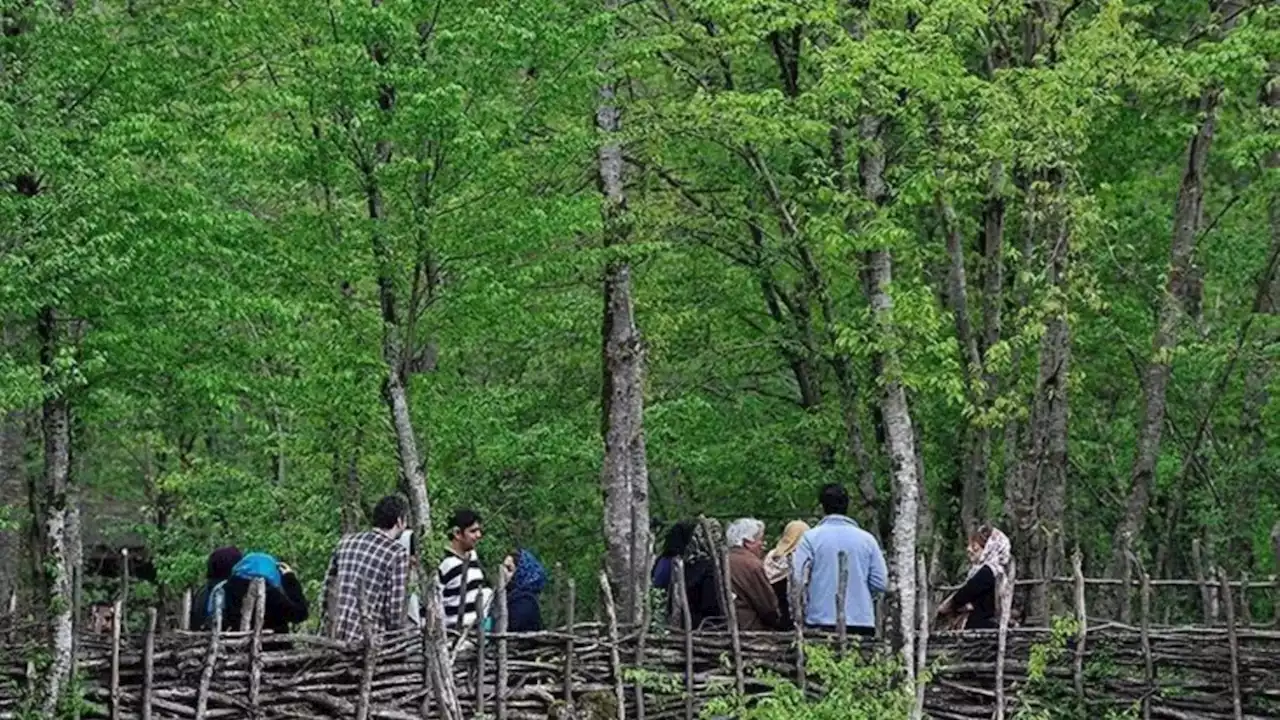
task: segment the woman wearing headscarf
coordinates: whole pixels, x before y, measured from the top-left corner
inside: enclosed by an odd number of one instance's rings
[[[938,614],[945,617],[967,612],[964,629],[994,629],[999,627],[999,611],[998,593],[1009,576],[1011,560],[1011,548],[1009,538],[998,529],[984,525],[970,537],[967,550],[971,564],[965,584],[938,607]]]
[[[243,553],[236,547],[228,546],[217,549],[210,554],[207,560],[206,583],[193,600],[189,618],[189,629],[198,630],[205,628],[211,614],[210,597],[214,589],[231,578],[233,570],[243,557]]]
[[[722,597],[724,589],[720,578],[721,574],[720,561],[725,545],[723,530],[716,520],[703,517],[694,526],[690,541],[682,555],[684,566],[685,594],[690,612],[692,628],[697,629],[708,621],[721,620],[724,616]],[[668,615],[676,626],[684,624],[680,609],[669,602]]]
[[[768,552],[764,560],[766,577],[778,598],[780,627],[789,627],[793,624],[790,607],[790,580],[792,573],[792,558],[805,532],[810,529],[808,524],[800,520],[788,522],[774,548]]]
[[[506,592],[507,596],[508,628],[509,632],[535,632],[543,629],[540,611],[539,597],[547,582],[547,574],[545,568],[529,549],[519,548],[504,559],[504,571],[508,576]]]
[[[239,623],[242,611],[250,595],[255,579],[264,580],[265,602],[263,610],[263,628],[277,634],[288,634],[293,626],[305,622],[309,615],[308,604],[299,579],[288,565],[265,553],[251,552],[243,557],[235,566],[230,577],[223,586],[225,602],[223,627],[231,627]]]
[[[665,539],[662,553],[657,559],[652,570],[652,586],[663,591],[669,590],[672,580],[672,571],[675,559],[682,557],[692,538],[695,526],[692,521],[680,521],[669,529]]]

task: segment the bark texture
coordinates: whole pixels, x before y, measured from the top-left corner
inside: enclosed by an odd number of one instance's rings
[[[641,617],[648,594],[650,540],[647,459],[643,424],[645,353],[633,311],[630,263],[624,259],[613,259],[607,265],[604,283],[604,314],[602,326],[602,428],[604,456],[601,477],[608,580],[615,586],[624,622],[632,622]],[[599,188],[602,196],[603,240],[606,247],[623,247],[629,236],[623,154],[620,138],[622,120],[611,63],[606,59],[602,64],[605,77],[610,78],[599,87],[595,120],[603,139],[597,154]],[[604,10],[611,13],[618,11],[618,0],[604,0]]]
[[[41,706],[44,717],[54,717],[59,702],[69,683],[72,661],[73,629],[72,577],[73,567],[70,556],[77,544],[69,535],[70,459],[70,413],[68,401],[58,381],[54,364],[59,350],[58,315],[54,307],[45,307],[40,312],[38,326],[40,357],[46,390],[46,397],[42,409],[42,426],[44,445],[44,487],[46,523],[44,529],[44,559],[48,593],[46,600],[48,630],[52,659],[44,686]]]
[[[23,414],[20,410],[11,410],[0,414],[0,528],[8,524],[8,529],[0,529],[0,607],[6,607],[11,595],[22,587],[21,577],[25,563],[27,540],[22,519],[27,516],[27,481],[24,470],[24,449]],[[6,347],[11,347],[17,343],[17,333],[13,331],[11,324],[6,323],[3,332],[3,341]]]
[[[1199,104],[1200,120],[1195,136],[1188,143],[1185,165],[1176,200],[1167,284],[1159,302],[1151,353],[1143,378],[1143,408],[1139,424],[1136,454],[1130,475],[1130,490],[1123,519],[1116,529],[1112,542],[1113,552],[1109,573],[1114,578],[1122,570],[1126,556],[1144,530],[1165,421],[1168,388],[1172,371],[1172,359],[1179,342],[1179,333],[1189,300],[1195,289],[1193,256],[1203,219],[1203,202],[1207,161],[1214,137],[1220,92],[1215,87],[1203,91]]]

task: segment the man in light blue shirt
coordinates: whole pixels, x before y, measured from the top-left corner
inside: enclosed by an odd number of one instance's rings
[[[822,521],[804,534],[793,557],[792,582],[804,587],[806,567],[810,567],[808,590],[805,600],[805,625],[822,629],[833,629],[837,622],[837,596],[839,585],[839,556],[842,551],[847,555],[848,581],[844,598],[845,620],[848,632],[871,636],[875,635],[875,615],[873,595],[887,590],[887,567],[883,553],[875,537],[863,529],[847,515],[849,498],[844,488],[836,483],[822,487],[819,497],[825,516]]]

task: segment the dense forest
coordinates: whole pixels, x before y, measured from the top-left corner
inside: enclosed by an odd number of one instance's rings
[[[1190,577],[1199,566],[1264,577],[1280,567],[1280,218],[1280,6],[1269,0],[870,0],[183,0],[3,0],[0,45],[0,594],[52,612],[54,630],[65,627],[73,567],[138,536],[156,577],[140,588],[174,610],[177,592],[199,580],[207,551],[225,542],[269,550],[296,566],[314,594],[339,533],[365,526],[368,504],[394,489],[408,494],[421,530],[459,504],[479,509],[489,531],[481,557],[495,564],[512,542],[529,546],[590,588],[603,559],[629,610],[639,606],[654,535],[683,516],[813,518],[821,484],[844,482],[896,571],[923,555],[938,580],[957,577],[966,531],[989,519],[1009,531],[1022,578],[1065,575],[1077,547],[1091,575],[1125,576],[1131,552],[1155,577]],[[1027,597],[1029,615],[1053,613],[1051,592]]]

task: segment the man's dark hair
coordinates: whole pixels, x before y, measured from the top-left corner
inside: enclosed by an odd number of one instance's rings
[[[455,510],[451,517],[449,529],[449,536],[452,537],[457,533],[470,527],[478,523],[482,522],[480,515],[476,512],[468,508],[460,508]]]
[[[824,486],[819,493],[819,500],[825,515],[847,515],[849,504],[849,496],[844,487],[838,484],[833,483]]]
[[[390,495],[383,498],[378,502],[373,511],[373,526],[378,529],[387,530],[393,529],[399,520],[408,520],[409,508],[405,499],[397,495]]]

